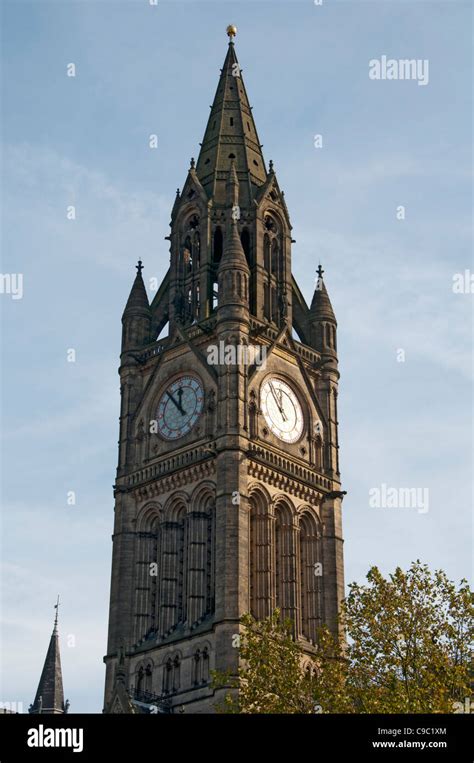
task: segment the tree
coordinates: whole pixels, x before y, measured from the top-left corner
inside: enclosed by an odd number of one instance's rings
[[[348,638],[348,686],[356,712],[379,713],[420,713],[453,712],[453,703],[470,695],[470,671],[472,667],[472,657],[474,616],[473,597],[466,581],[462,580],[458,589],[441,570],[431,573],[426,565],[416,560],[406,573],[399,568],[385,579],[376,566],[371,568],[367,576],[368,585],[351,584],[343,608],[343,619]]]
[[[232,679],[227,676],[217,673],[213,674],[214,687],[219,687],[227,685],[239,691],[226,694],[224,706],[217,709],[229,713],[313,713],[314,702],[308,688],[308,679],[301,667],[302,650],[300,644],[292,639],[292,621],[281,621],[280,613],[277,608],[268,619],[257,621],[249,614],[245,614],[241,621],[244,629],[240,636],[240,645],[239,650],[241,662],[237,678]]]
[[[348,597],[342,604],[342,618],[347,641],[338,641],[325,627],[319,631],[317,651],[311,657],[303,653],[301,644],[293,639],[293,624],[289,621],[281,622],[278,609],[266,620],[257,621],[247,613],[242,619],[243,629],[240,646],[241,664],[236,679],[214,674],[214,686],[229,686],[239,690],[227,694],[222,710],[226,712],[257,713],[426,713],[453,712],[455,702],[462,702],[471,692],[474,616],[473,595],[464,579],[458,589],[442,571],[431,572],[417,560],[406,573],[399,568],[386,579],[375,566],[368,571],[366,585],[350,584]]]

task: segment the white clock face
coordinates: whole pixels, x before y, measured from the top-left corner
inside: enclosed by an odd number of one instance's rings
[[[288,384],[276,378],[271,378],[264,382],[261,389],[261,408],[266,421],[272,432],[283,441],[291,443],[296,442],[300,437],[303,431],[303,414],[301,406],[295,393]]]
[[[158,403],[158,430],[161,436],[168,440],[175,440],[190,432],[199,418],[203,410],[204,392],[201,383],[196,377],[189,375],[183,375],[176,379],[165,389]]]

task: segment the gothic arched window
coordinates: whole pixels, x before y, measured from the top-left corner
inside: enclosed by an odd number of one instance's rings
[[[209,654],[208,649],[209,648],[205,647],[202,653],[202,664],[201,679],[202,683],[207,683],[209,680],[210,671],[209,668]]]
[[[180,687],[180,675],[181,663],[180,659],[178,655],[176,655],[173,661],[173,691],[178,691]]]
[[[136,578],[135,601],[135,643],[144,638],[158,627],[158,603],[159,571],[158,567],[160,540],[159,525],[159,516],[152,511],[142,522],[136,537]]]
[[[257,619],[262,619],[269,616],[274,607],[274,597],[272,587],[272,520],[269,510],[269,499],[259,491],[255,491],[250,497],[250,525],[249,529],[250,535],[250,588],[249,593],[251,614]]]
[[[199,649],[198,649],[193,656],[192,669],[192,682],[195,686],[199,684],[201,680],[201,653]]]
[[[329,347],[333,346],[332,345],[332,343],[331,338],[332,340],[331,328],[330,324],[326,324],[326,345]]]
[[[192,626],[197,625],[204,617],[212,612],[214,608],[214,514],[213,499],[206,497],[202,500],[198,494],[192,499],[192,510],[188,516],[188,560],[187,565],[188,573],[187,596],[187,621]]]
[[[286,504],[280,502],[275,509],[275,573],[276,606],[281,610],[282,619],[291,619],[294,623],[296,620],[296,550],[294,546],[294,536],[292,512]]]
[[[193,234],[192,251],[192,255],[194,270],[198,270],[200,266],[200,235],[198,231]]]
[[[141,665],[136,675],[136,690],[137,694],[140,694],[143,690],[144,688],[143,683],[144,675],[145,675],[143,667]]]
[[[278,277],[279,252],[278,242],[276,238],[274,238],[272,243],[271,250],[271,270],[272,274]]]
[[[209,680],[209,655],[207,646],[202,650],[198,648],[194,654],[192,660],[192,684],[196,686],[207,683]]]
[[[189,236],[187,236],[184,243],[183,250],[183,257],[184,275],[192,271],[193,264],[192,253],[192,247],[191,240]]]
[[[265,234],[264,239],[264,269],[269,275],[271,271],[271,248],[270,239],[268,235],[269,234]]]
[[[180,680],[181,660],[179,654],[177,654],[173,657],[169,656],[163,666],[163,671],[162,690],[164,694],[170,694],[178,691],[180,687]]]
[[[187,549],[186,536],[187,528],[185,507],[181,505],[163,524],[162,560],[161,605],[161,632],[165,634],[171,632],[186,619],[186,577]]]
[[[173,667],[173,663],[170,657],[166,662],[163,667],[163,680],[162,687],[164,695],[172,691]]]
[[[317,630],[321,623],[322,589],[321,591],[322,571],[318,535],[318,529],[316,519],[308,513],[304,513],[300,520],[300,534],[299,538],[300,550],[300,577],[301,599],[301,631],[303,636],[310,641],[315,642],[317,637]]]

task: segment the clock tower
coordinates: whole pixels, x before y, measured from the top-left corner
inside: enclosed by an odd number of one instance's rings
[[[337,325],[320,266],[310,307],[291,273],[291,227],[289,213],[272,162],[266,166],[234,46],[235,27],[228,27],[229,45],[197,163],[192,158],[183,190],[177,192],[171,216],[170,267],[150,305],[143,280],[141,261],[124,311],[120,368],[121,404],[108,640],[104,712],[213,712],[223,695],[211,687],[210,670],[236,672],[239,658],[237,635],[244,612],[263,619],[277,607],[294,623],[294,632],[308,654],[314,654],[318,627],[325,623],[335,633],[344,586],[337,411],[338,368],[336,334]]]

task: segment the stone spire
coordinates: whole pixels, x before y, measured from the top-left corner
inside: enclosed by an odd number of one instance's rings
[[[241,205],[247,208],[253,200],[256,189],[266,182],[267,174],[258,136],[236,54],[233,39],[236,33],[235,27],[228,27],[230,41],[202,144],[196,168],[197,175],[208,196],[218,203],[225,204],[225,184],[231,162],[234,159],[237,174],[241,183]]]
[[[123,317],[133,314],[136,315],[142,314],[149,315],[149,302],[142,276],[143,265],[140,259],[136,267],[137,273],[124,310]]]
[[[320,264],[317,271],[317,276],[316,285],[309,313],[309,322],[311,334],[311,343],[318,351],[332,355],[336,355],[336,335],[337,323],[332,305],[323,278],[323,270]]]
[[[249,280],[250,271],[240,238],[237,222],[240,216],[239,195],[239,182],[233,161],[228,174],[226,185],[226,194],[228,223],[222,258],[218,270],[218,321],[221,322],[224,317],[228,319],[231,315],[235,318],[248,318]]]
[[[323,278],[324,271],[320,264],[317,271],[317,276],[316,285],[310,308],[311,316],[314,318],[322,319],[331,321],[337,325],[335,316]]]
[[[33,714],[62,714],[67,712],[69,706],[69,702],[64,703],[64,698],[58,632],[58,619],[59,597],[55,606],[56,612],[53,630],[34,702],[30,705],[29,712]]]
[[[150,337],[151,315],[148,298],[142,276],[143,265],[140,259],[136,267],[137,273],[128,298],[122,317],[123,330],[122,335],[122,351],[139,348],[145,345],[149,342]]]

